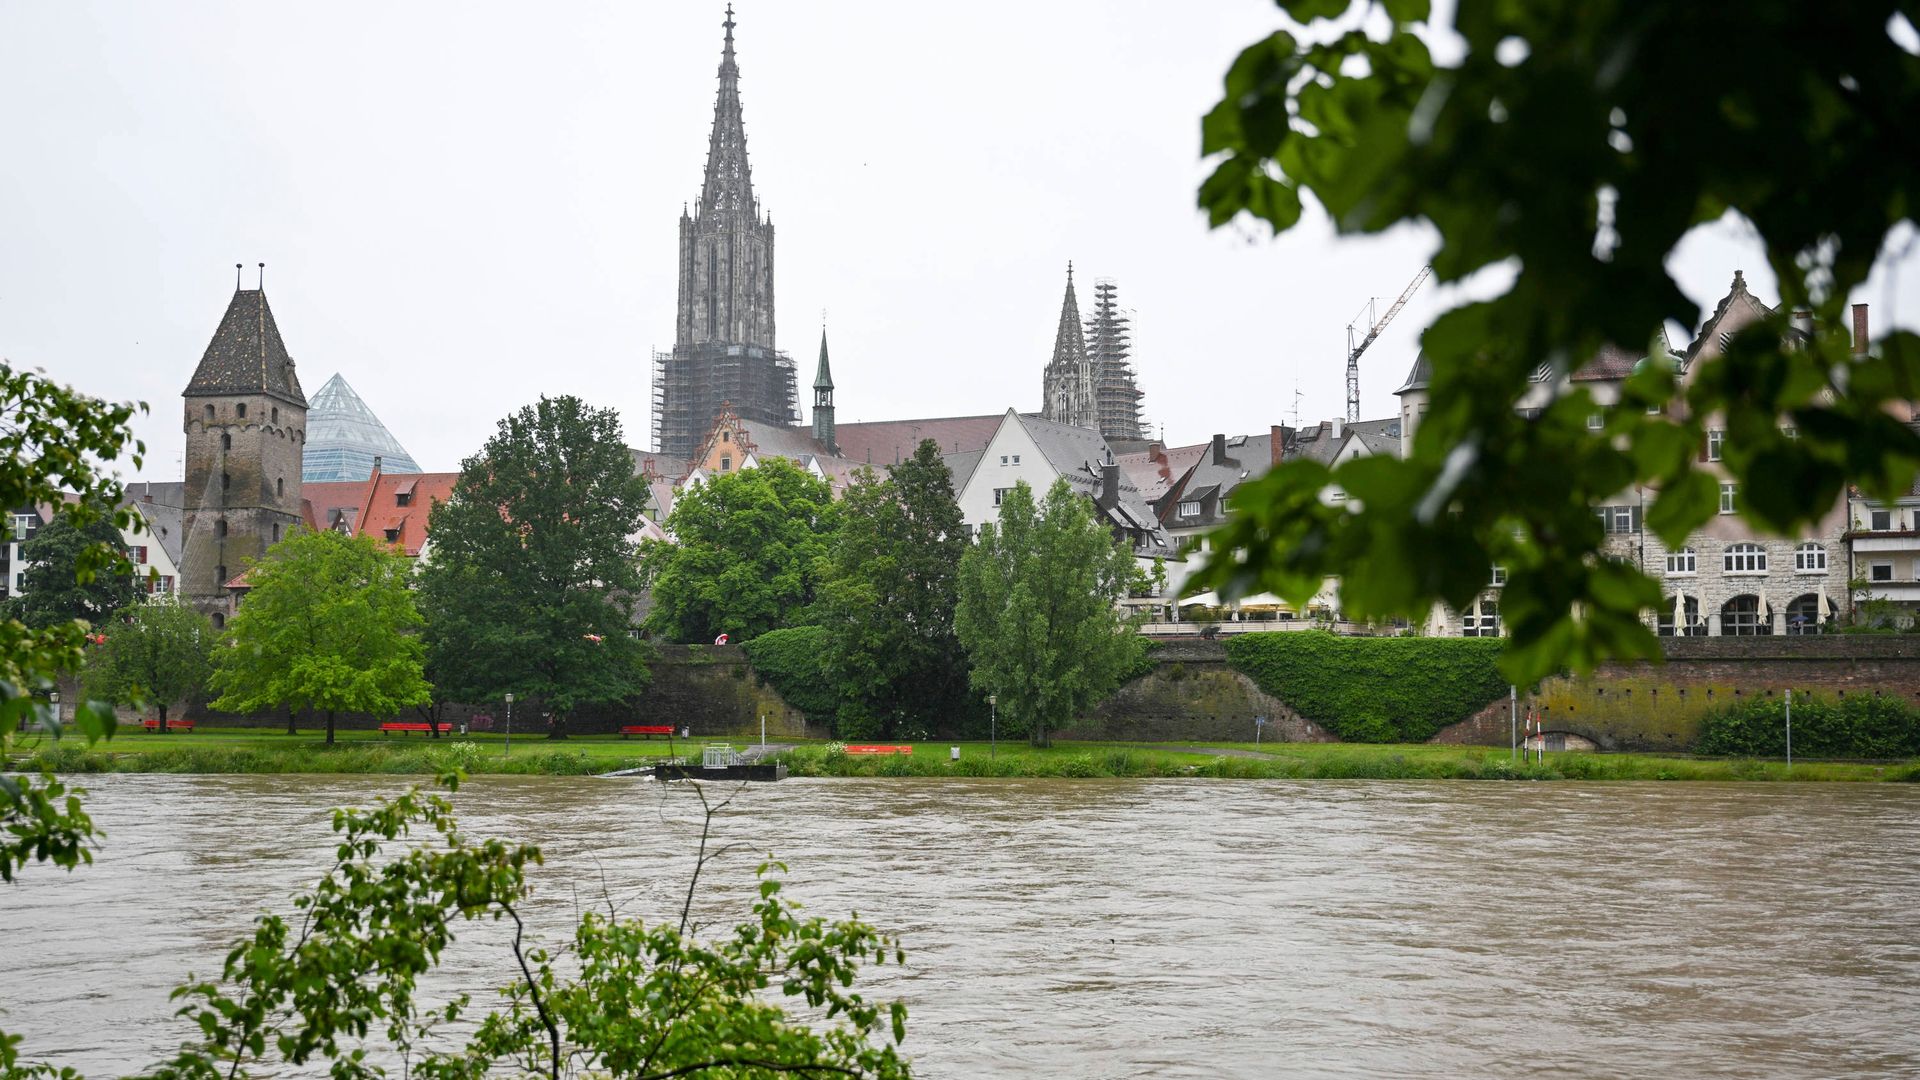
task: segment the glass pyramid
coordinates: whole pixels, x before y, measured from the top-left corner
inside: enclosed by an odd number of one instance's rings
[[[302,480],[308,482],[363,481],[371,476],[375,457],[380,457],[382,473],[418,473],[420,467],[349,385],[337,372],[309,400]]]

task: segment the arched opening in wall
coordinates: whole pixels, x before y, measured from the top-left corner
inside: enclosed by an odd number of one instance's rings
[[[224,538],[228,535],[228,522],[224,519],[217,519],[215,526],[216,536]]]
[[[231,434],[222,433],[220,437],[221,447],[222,450],[230,450],[232,446]]]
[[[207,421],[213,421],[215,418],[215,406],[211,404],[204,405],[204,419]]]
[[[217,585],[223,586],[228,579],[227,568],[225,564],[219,564],[216,568]]]
[[[1585,736],[1570,732],[1558,731],[1546,731],[1528,736],[1523,742],[1522,750],[1544,750],[1553,752],[1576,751],[1595,751],[1600,748],[1595,741]]]
[[[277,407],[272,407],[270,413],[270,421],[277,424],[278,420],[278,411]]]
[[[1658,615],[1657,633],[1661,636],[1705,636],[1707,629],[1706,623],[1701,614],[1699,597],[1685,595],[1681,609],[1681,619],[1676,633],[1675,613],[1676,609],[1675,598],[1669,598],[1664,601]]]
[[[239,418],[244,419],[247,414],[247,407],[245,403],[236,404],[236,413]]]
[[[284,495],[284,478],[276,478],[276,495]]]
[[[224,614],[216,612],[211,617],[212,624],[216,630],[224,629],[225,622],[225,618]]]
[[[272,527],[272,540],[276,543],[280,541],[282,537],[282,526],[276,523]]]
[[[1772,633],[1770,612],[1764,619],[1760,598],[1752,594],[1744,594],[1732,598],[1723,605],[1721,613],[1721,632],[1723,636],[1764,636]]]
[[[223,491],[229,490],[231,481],[230,474],[222,473],[221,480],[221,486]]]
[[[1785,612],[1786,620],[1786,633],[1790,635],[1808,635],[1819,634],[1822,630],[1819,611],[1819,601],[1818,594],[1809,593],[1797,597],[1787,605]]]

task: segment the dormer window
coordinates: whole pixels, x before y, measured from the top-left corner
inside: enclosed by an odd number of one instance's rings
[[[400,532],[399,528],[389,528],[384,531],[385,539],[389,542],[398,542]]]
[[[397,493],[395,497],[397,506],[405,507],[410,505],[412,492],[410,491],[402,491]]]

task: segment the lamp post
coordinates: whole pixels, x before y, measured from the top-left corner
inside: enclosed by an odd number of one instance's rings
[[[60,703],[60,695],[57,690],[49,692],[49,698],[52,709],[56,735],[58,731],[61,720]]]
[[[509,692],[505,694],[506,713],[505,726],[505,749],[502,756],[510,756],[511,734],[511,724],[512,706],[514,699],[513,693]]]
[[[1790,688],[1785,691],[1785,727],[1786,749],[1786,762],[1788,770],[1792,769],[1791,715],[1792,693]]]
[[[990,709],[990,760],[997,755],[997,695],[991,693],[989,697]]]

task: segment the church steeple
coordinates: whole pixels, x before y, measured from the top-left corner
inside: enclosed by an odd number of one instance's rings
[[[736,25],[729,4],[724,23],[725,35],[718,77],[719,84],[700,208],[702,214],[738,211],[757,218],[758,212],[753,196],[739,88],[739,69],[735,58],[733,30]]]
[[[1083,334],[1074,284],[1072,265],[1070,261],[1067,268],[1067,281],[1052,360],[1046,367],[1043,384],[1044,415],[1047,419],[1079,427],[1098,428],[1092,368]]]
[[[814,393],[813,412],[813,435],[831,454],[838,454],[835,427],[835,409],[833,399],[834,384],[831,376],[826,332],[823,325],[816,375],[813,384]]]

